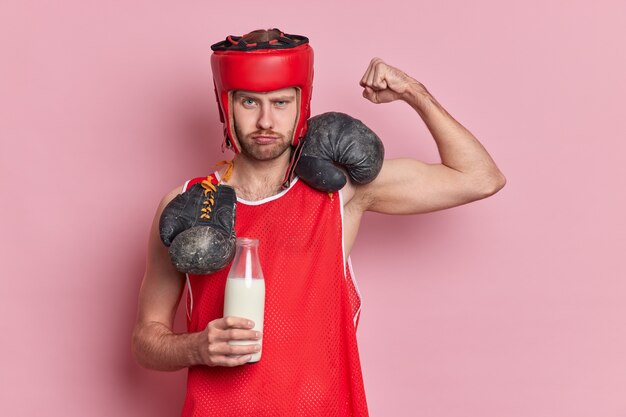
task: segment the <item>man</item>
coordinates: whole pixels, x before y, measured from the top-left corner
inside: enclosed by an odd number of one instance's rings
[[[228,169],[216,173],[203,183],[233,188],[237,195],[236,235],[258,238],[261,261],[267,282],[266,319],[263,333],[253,330],[254,324],[244,317],[222,317],[224,284],[228,268],[207,274],[183,274],[176,270],[159,235],[159,219],[172,200],[179,197],[180,186],[165,196],[158,208],[150,235],[147,267],[140,294],[138,318],[133,337],[133,350],[140,364],[157,370],[174,370],[189,367],[189,379],[183,415],[279,416],[284,415],[329,416],[365,416],[367,411],[355,334],[360,310],[360,302],[348,258],[365,210],[391,214],[416,214],[453,207],[492,195],[505,185],[504,177],[476,138],[446,112],[421,83],[375,57],[360,81],[365,98],[377,104],[403,100],[416,111],[433,135],[441,157],[441,164],[426,164],[412,159],[384,160],[379,174],[371,182],[360,185],[349,181],[340,192],[318,192],[290,175],[307,125],[313,57],[306,38],[273,31],[255,31],[241,38],[227,37],[225,49],[232,43],[237,64],[229,71],[251,70],[237,79],[258,75],[266,61],[275,66],[256,82],[264,87],[227,89],[222,66],[213,66],[226,143],[237,154]],[[173,334],[171,324],[186,281],[188,288],[188,334]],[[246,364],[259,345],[230,346],[230,340],[262,340],[264,357],[256,364]],[[269,84],[268,79],[285,68],[290,72]],[[294,81],[281,86],[281,79],[293,77]],[[200,180],[184,185],[185,191]],[[254,66],[247,63],[254,56]]]

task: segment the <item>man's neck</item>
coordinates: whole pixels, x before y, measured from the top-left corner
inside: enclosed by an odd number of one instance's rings
[[[282,185],[290,160],[290,152],[286,152],[275,160],[265,161],[258,161],[241,154],[236,155],[233,161],[234,163],[232,175],[227,184],[235,188],[237,195],[245,200],[254,201],[260,200],[274,195],[282,190]]]

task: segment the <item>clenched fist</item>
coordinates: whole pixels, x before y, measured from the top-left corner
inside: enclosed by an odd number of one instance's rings
[[[385,103],[397,100],[407,100],[411,88],[424,89],[423,85],[400,70],[387,64],[381,58],[373,58],[370,63],[359,84],[364,87],[363,96],[375,104]]]

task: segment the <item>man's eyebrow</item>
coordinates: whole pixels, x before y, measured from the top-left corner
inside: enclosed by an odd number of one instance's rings
[[[272,98],[273,101],[286,101],[293,100],[295,99],[295,95],[283,95],[281,96]]]
[[[244,92],[236,91],[234,94],[235,97],[240,98],[255,98],[250,95]]]
[[[240,91],[236,91],[233,95],[237,98],[246,98],[255,99],[259,98],[259,96],[253,93],[252,94],[245,92]],[[272,97],[271,100],[274,101],[286,101],[295,100],[296,96],[295,94],[285,94],[280,96]]]

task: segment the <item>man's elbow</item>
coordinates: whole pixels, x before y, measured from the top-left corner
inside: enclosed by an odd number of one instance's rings
[[[506,184],[506,178],[503,173],[498,170],[498,171],[491,174],[486,181],[485,187],[484,191],[485,195],[484,197],[488,197],[496,193],[502,189]]]
[[[131,342],[131,351],[133,356],[138,364],[145,368],[151,369],[149,361],[146,360],[146,357],[143,346],[144,348],[145,343],[142,339],[141,332],[138,325],[134,330],[132,335]]]
[[[506,178],[498,169],[497,171],[486,173],[477,177],[472,181],[473,185],[472,187],[475,193],[475,200],[483,199],[493,195],[502,189],[506,184]]]
[[[155,349],[150,347],[150,337],[147,327],[138,324],[134,329],[131,340],[131,352],[137,363],[144,368],[154,370],[169,370],[158,366],[158,365],[151,356],[153,356]]]

